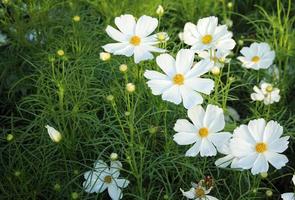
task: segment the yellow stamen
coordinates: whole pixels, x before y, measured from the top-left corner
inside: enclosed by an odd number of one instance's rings
[[[200,128],[198,134],[201,135],[199,136],[203,138],[208,136],[209,132],[207,128]]]
[[[202,37],[202,42],[203,44],[207,44],[211,43],[213,38],[212,37],[211,35],[206,35]]]
[[[205,192],[204,189],[200,188],[196,188],[195,191],[196,196],[199,198],[201,198],[205,196]]]
[[[261,143],[257,143],[255,147],[256,151],[256,152],[261,153],[265,152],[267,149],[267,144],[266,144],[262,142]]]
[[[259,56],[256,56],[252,57],[251,61],[252,59],[252,62],[256,63],[259,62],[260,58]]]
[[[130,42],[132,45],[137,46],[140,44],[141,40],[141,38],[135,35],[131,37]]]
[[[174,84],[181,85],[185,84],[184,83],[184,76],[181,74],[176,74],[173,78],[173,80]]]
[[[104,177],[104,182],[109,184],[110,182],[111,184],[112,179],[113,178],[109,175],[108,175]]]
[[[266,91],[270,93],[271,92],[273,91],[273,87],[270,85],[266,87]]]

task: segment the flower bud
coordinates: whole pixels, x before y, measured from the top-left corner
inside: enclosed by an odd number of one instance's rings
[[[127,85],[126,83],[126,88],[127,92],[131,93],[135,91],[135,85],[132,83],[128,83]]]
[[[79,198],[79,194],[76,192],[72,192],[71,194],[71,198],[74,200],[78,199]]]
[[[271,197],[273,194],[272,190],[269,189],[265,191],[267,192],[265,193],[267,197]]]
[[[65,52],[61,49],[57,51],[57,55],[60,56],[64,56]]]
[[[112,95],[108,95],[106,98],[107,101],[112,102],[114,100],[114,96]]]
[[[124,73],[127,72],[128,68],[129,67],[125,64],[121,64],[119,67],[120,72]]]
[[[13,134],[7,134],[6,139],[8,142],[12,141],[14,138]]]
[[[268,177],[268,173],[266,172],[262,172],[261,171],[260,176],[265,179],[266,178]]]
[[[74,22],[79,22],[80,20],[80,16],[76,15],[72,18]]]
[[[118,159],[118,154],[116,153],[111,153],[110,158],[113,162],[114,161]]]
[[[161,17],[162,16],[164,15],[164,9],[162,5],[158,5],[157,9],[156,10],[157,15]]]
[[[233,3],[232,2],[228,2],[227,5],[227,6],[230,10],[233,6]]]
[[[61,141],[62,137],[61,133],[52,127],[48,125],[46,125],[45,128],[47,128],[48,133],[52,141],[58,143]]]
[[[100,58],[103,62],[104,61],[110,60],[111,56],[111,54],[107,52],[101,52],[100,54]]]
[[[219,67],[215,66],[211,69],[212,74],[215,75],[219,75],[220,74],[220,70]]]

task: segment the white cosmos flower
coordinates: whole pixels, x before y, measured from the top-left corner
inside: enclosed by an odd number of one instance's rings
[[[231,168],[239,168],[238,163],[239,158],[235,157],[231,151],[229,144],[230,140],[228,140],[220,149],[219,147],[219,152],[227,156],[220,158],[215,161],[215,165],[218,167],[225,168],[229,166],[229,164]]]
[[[275,57],[275,52],[270,50],[270,46],[266,43],[255,43],[257,42],[250,44],[250,47],[243,47],[240,52],[243,56],[239,56],[238,58],[242,63],[243,67],[257,70],[261,69],[265,69],[272,65],[273,62]]]
[[[226,56],[228,56],[230,53],[230,51],[212,50],[207,51],[207,50],[205,51],[197,51],[198,56],[204,59],[208,59],[211,63],[212,62],[214,67],[218,67],[219,68],[223,67],[225,63],[228,63],[230,59],[227,59]]]
[[[165,52],[165,50],[157,47],[156,46],[159,42],[156,35],[150,35],[154,32],[158,25],[158,19],[147,16],[142,16],[136,21],[132,15],[126,14],[115,18],[115,23],[119,30],[116,29],[111,26],[107,26],[106,31],[109,36],[118,43],[111,43],[103,46],[103,49],[108,52],[112,53],[115,55],[124,55],[128,57],[134,55],[134,59],[135,63],[146,60],[153,59],[151,52]]]
[[[127,187],[129,183],[129,181],[123,178],[119,178],[120,172],[121,167],[122,169],[122,165],[120,161],[111,161],[111,164],[110,169],[107,164],[101,160],[99,160],[95,162],[93,170],[85,172],[84,175],[85,180],[83,183],[84,190],[89,193],[101,193],[107,189],[108,189],[108,193],[112,200],[117,200],[122,199],[123,196],[122,189]]]
[[[203,102],[203,98],[200,93],[209,95],[214,87],[214,81],[210,79],[204,78],[200,78],[200,76],[206,73],[212,66],[211,62],[203,60],[197,63],[193,67],[194,55],[194,51],[187,49],[181,49],[176,56],[176,61],[170,54],[165,54],[159,55],[156,59],[157,64],[162,70],[165,74],[160,73],[156,71],[146,70],[144,76],[150,81],[146,82],[151,89],[154,95],[162,95],[162,99],[177,104],[183,103],[184,107],[188,109]]]
[[[185,24],[183,38],[184,36],[184,43],[188,44],[188,45],[192,46],[191,49],[201,51],[203,50],[216,49],[224,51],[227,50],[232,50],[234,47],[236,43],[235,42],[232,38],[232,32],[228,31],[226,25],[218,25],[218,18],[214,16],[210,16],[210,17],[203,18],[198,20],[197,25],[193,24],[194,23],[189,22]]]
[[[292,176],[292,181],[295,186],[295,175]]]
[[[295,200],[295,193],[283,193],[281,196],[282,199],[285,200]]]
[[[212,188],[213,187],[208,188],[208,189],[202,185],[203,181],[203,180],[198,183],[199,184],[192,183],[192,188],[188,191],[184,191],[184,190],[180,188],[181,191],[183,195],[184,196],[189,199],[200,200],[218,200],[218,199],[212,196],[208,195],[210,192]]]
[[[239,158],[238,164],[240,168],[247,169],[251,169],[252,174],[257,174],[263,172],[267,172],[269,168],[269,163],[277,169],[279,169],[286,165],[288,158],[284,155],[280,153],[284,152],[288,147],[288,143],[289,136],[281,137],[283,133],[283,127],[278,124],[277,122],[273,121],[266,122],[263,118],[260,119],[252,120],[246,125],[242,125],[234,130],[233,138],[230,142],[230,149],[234,156]]]
[[[52,141],[57,143],[61,141],[62,137],[61,133],[54,128],[48,125],[45,126],[45,127],[47,130],[50,137]]]
[[[223,110],[217,106],[209,104],[206,109],[206,112],[200,105],[188,110],[188,116],[192,123],[185,119],[178,119],[173,129],[177,132],[173,137],[173,140],[180,145],[186,145],[193,144],[193,146],[186,152],[185,156],[189,156],[191,157],[196,156],[200,153],[201,157],[208,156],[215,156],[220,147],[222,147],[225,142],[227,142],[231,135],[229,132],[220,132],[224,129],[225,123]]]
[[[272,103],[279,102],[280,98],[280,93],[279,95],[280,90],[278,88],[274,88],[272,84],[268,83],[261,83],[260,88],[259,88],[256,86],[253,87],[254,93],[251,94],[251,99],[255,101],[263,101],[265,105],[274,104]]]

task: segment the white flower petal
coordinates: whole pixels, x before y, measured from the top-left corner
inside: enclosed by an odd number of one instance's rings
[[[120,188],[114,183],[112,183],[108,185],[108,191],[109,195],[112,199],[113,200],[117,200],[121,199],[121,196],[122,192]]]
[[[194,23],[189,22],[185,24],[184,28],[183,37],[184,43],[190,45],[194,45],[196,43],[197,39],[193,33],[198,31],[197,30],[196,25],[192,24]]]
[[[113,53],[119,51],[121,51],[125,49],[127,44],[125,43],[112,43],[108,44],[101,47],[107,52]],[[118,53],[117,55],[119,55]]]
[[[213,63],[208,60],[204,60],[204,59],[195,64],[191,70],[187,73],[185,77],[187,78],[185,79],[188,79],[198,77],[206,73],[213,67]]]
[[[195,106],[203,103],[203,99],[201,95],[193,90],[185,86],[181,86],[180,88],[181,96],[182,94],[183,104],[186,109],[189,109]]]
[[[149,60],[153,59],[154,56],[145,48],[143,47],[145,46],[138,46],[134,48],[134,61],[136,64],[142,61]]]
[[[269,143],[273,141],[277,140],[282,136],[283,132],[283,127],[277,122],[272,120],[267,123],[265,128],[264,131],[263,141]]]
[[[194,157],[198,155],[200,151],[201,141],[202,140],[197,140],[194,145],[187,150],[185,156],[190,157]]]
[[[158,24],[158,20],[155,18],[148,16],[142,15],[138,20],[136,26],[135,35],[142,36],[140,37],[145,37],[149,35],[157,28]]]
[[[198,138],[196,134],[198,133],[196,133],[180,132],[178,133],[173,136],[173,140],[179,145],[187,145],[192,144],[196,142]]]
[[[203,138],[205,139],[202,139],[200,149],[200,153],[201,157],[208,156],[215,156],[217,153],[216,149],[213,144],[214,143],[210,142],[207,138]]]
[[[145,77],[148,79],[165,80],[170,80],[167,75],[161,73],[156,71],[150,70],[146,70],[144,74],[144,78]]]
[[[193,122],[195,126],[199,129],[203,127],[204,127],[203,121],[205,114],[205,112],[203,108],[201,108],[203,107],[199,105],[197,106],[196,106],[188,110],[188,115],[189,119]]]
[[[248,126],[249,130],[256,142],[260,142],[263,141],[263,135],[266,123],[264,119],[260,118],[260,119],[251,120],[248,124]]]
[[[284,155],[276,153],[270,152],[266,152],[265,154],[266,158],[270,164],[274,166],[276,169],[280,169],[284,166],[285,166],[288,161],[288,158]]]
[[[209,134],[208,138],[209,142],[210,140],[217,148],[218,151],[220,147],[221,148],[224,144],[226,144],[228,140],[232,137],[232,136],[233,135],[228,132],[219,132],[221,133],[217,133]]]
[[[182,49],[177,53],[176,57],[176,61],[175,66],[176,64],[176,69],[177,73],[184,74],[185,74],[189,71],[193,64],[194,58],[194,51],[187,49]]]
[[[117,27],[118,27],[120,31],[126,35],[134,35],[135,33],[135,29],[136,23],[135,19],[132,15],[128,14],[126,14],[115,18],[115,23]]]
[[[218,200],[218,199],[212,196],[208,195],[207,194],[205,199],[208,200]]]
[[[152,94],[157,95],[163,94],[164,92],[173,86],[172,82],[169,80],[170,81],[164,80],[151,80],[147,82],[148,86],[151,88],[152,92]]]
[[[121,42],[125,42],[127,41],[127,37],[122,33],[116,29],[111,26],[108,25],[106,29],[107,34],[114,40],[117,41]]]
[[[112,177],[115,178],[119,177],[120,173],[120,169],[122,168],[122,163],[119,161],[111,161],[111,163],[110,172]]]
[[[185,191],[180,188],[181,191],[183,195],[184,196],[190,199],[194,199],[195,197],[195,190],[196,189],[192,188],[188,191],[185,192]]]
[[[162,54],[158,56],[157,55],[156,61],[158,65],[162,70],[165,73],[170,77],[172,78],[176,73],[175,65],[175,61],[173,57],[171,55],[167,54]]]
[[[218,167],[225,168],[229,166],[232,162],[232,161],[234,158],[234,156],[232,155],[227,155],[224,157],[220,158],[215,161],[215,165]]]
[[[129,184],[130,183],[127,179],[119,178],[120,179],[115,179],[115,183],[116,183],[118,187],[122,188],[126,188]]]
[[[262,172],[267,172],[269,168],[269,165],[264,155],[263,154],[259,154],[255,162],[254,163],[252,168],[251,171],[252,174],[255,175]]]
[[[269,143],[268,146],[268,151],[279,153],[281,153],[285,151],[288,147],[289,141],[288,143],[289,136],[285,136],[285,137],[280,138],[274,141]]]
[[[125,47],[120,49],[118,48],[114,51],[113,52],[114,55],[123,55],[129,57],[131,57],[134,53],[134,46],[127,44],[129,45],[127,45],[123,43],[125,46]],[[108,45],[110,45],[109,43]],[[105,46],[107,46],[106,44]],[[113,46],[114,48],[114,45]]]
[[[162,96],[162,99],[173,103],[177,104],[177,105],[181,103],[182,99],[180,89],[180,87],[175,85],[165,91]]]
[[[209,130],[211,132],[215,133],[220,131],[224,129],[225,123],[224,117],[223,110],[217,106],[209,104],[206,109],[206,111],[204,119],[204,124]]]
[[[238,163],[237,161],[239,167],[243,168],[244,169],[249,169],[253,167],[254,163],[256,160],[258,156],[258,154],[256,153],[252,153],[250,154],[249,154],[239,159]]]
[[[196,78],[192,78],[185,80],[185,85],[198,92],[200,92],[209,95],[212,91],[214,87],[214,81],[210,79],[205,78],[201,78],[195,77]]]
[[[295,200],[295,193],[283,193],[281,196],[282,199],[285,200]]]
[[[177,132],[184,132],[193,133],[197,133],[198,130],[197,127],[196,127],[187,120],[185,119],[178,119],[175,124],[174,126],[174,130]]]

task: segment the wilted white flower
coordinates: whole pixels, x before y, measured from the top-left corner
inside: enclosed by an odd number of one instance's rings
[[[189,22],[185,24],[184,31],[184,43],[190,45],[192,50],[200,51],[212,49],[215,49],[223,51],[228,51],[234,48],[234,47],[236,43],[235,42],[232,38],[232,33],[227,30],[227,26],[225,25],[218,25],[218,18],[213,16],[208,17],[204,18],[198,20],[197,25],[194,24]]]
[[[109,36],[118,43],[111,43],[103,46],[103,49],[108,52],[112,53],[115,55],[124,55],[128,57],[134,55],[134,59],[135,63],[146,60],[153,59],[154,55],[150,52],[158,52],[162,53],[166,50],[159,48],[155,46],[160,43],[155,35],[150,35],[154,32],[158,25],[158,19],[147,16],[142,16],[136,21],[132,15],[127,14],[115,18],[115,23],[119,30],[116,29],[111,26],[107,26],[106,31]]]
[[[281,154],[288,148],[288,143],[289,136],[281,137],[283,133],[283,127],[278,124],[277,122],[273,121],[266,122],[263,118],[260,119],[252,120],[246,125],[242,125],[235,129],[233,137],[230,141],[230,148],[233,155],[239,159],[237,163],[240,168],[247,169],[251,169],[252,174],[257,174],[263,172],[267,172],[269,169],[269,163],[277,169],[279,169],[286,165],[288,159],[285,155]]]
[[[187,151],[185,155],[191,157],[196,156],[200,153],[201,157],[208,156],[214,156],[217,154],[217,150],[225,144],[232,135],[228,132],[221,132],[224,128],[225,124],[224,115],[222,109],[214,105],[209,104],[206,109],[206,112],[200,105],[188,110],[188,116],[192,123],[185,119],[178,119],[173,129],[177,132],[173,137],[173,140],[180,145],[186,145],[193,144],[193,146]]]
[[[269,67],[273,63],[275,56],[275,52],[270,50],[270,46],[266,43],[255,43],[257,42],[250,44],[250,47],[243,47],[240,52],[243,56],[239,56],[238,59],[242,62],[242,66],[246,68],[258,70],[261,69],[265,69]]]
[[[101,52],[100,54],[100,58],[103,62],[104,61],[110,60],[111,56],[111,54],[107,52]]]
[[[45,127],[47,130],[50,137],[52,141],[57,143],[61,141],[62,137],[61,133],[54,128],[48,125],[45,126]]]
[[[111,161],[111,165],[109,168],[106,163],[101,160],[99,160],[95,162],[93,170],[85,172],[84,175],[85,180],[83,183],[83,187],[86,192],[91,193],[101,193],[107,189],[108,189],[108,193],[112,200],[117,200],[122,199],[123,196],[122,189],[127,187],[129,183],[129,181],[123,178],[119,178],[120,172],[121,167],[122,169],[122,163],[119,161]]]
[[[164,9],[162,5],[158,5],[157,9],[156,10],[157,15],[162,16],[163,16],[164,12]]]
[[[184,196],[189,199],[200,200],[218,200],[218,199],[212,196],[208,195],[212,189],[212,187],[206,188],[203,184],[203,180],[201,180],[198,184],[192,183],[192,188],[188,191],[184,191],[184,190],[180,188],[181,191],[183,195]]]
[[[170,54],[163,54],[157,57],[156,61],[159,67],[163,70],[165,74],[160,73],[156,71],[148,70],[145,71],[144,76],[150,81],[146,82],[151,89],[154,95],[162,95],[162,99],[177,104],[183,103],[184,107],[188,109],[203,102],[203,98],[200,93],[210,94],[213,89],[214,85],[214,81],[210,79],[204,78],[199,77],[206,73],[212,66],[209,61],[203,60],[197,63],[193,67],[194,55],[194,51],[187,49],[181,49],[176,56],[176,61]]]
[[[261,83],[260,88],[259,88],[256,86],[253,87],[254,93],[251,94],[251,99],[255,101],[263,101],[265,105],[273,104],[275,102],[279,102],[280,98],[280,93],[279,95],[280,90],[278,88],[274,88],[271,83]]]

